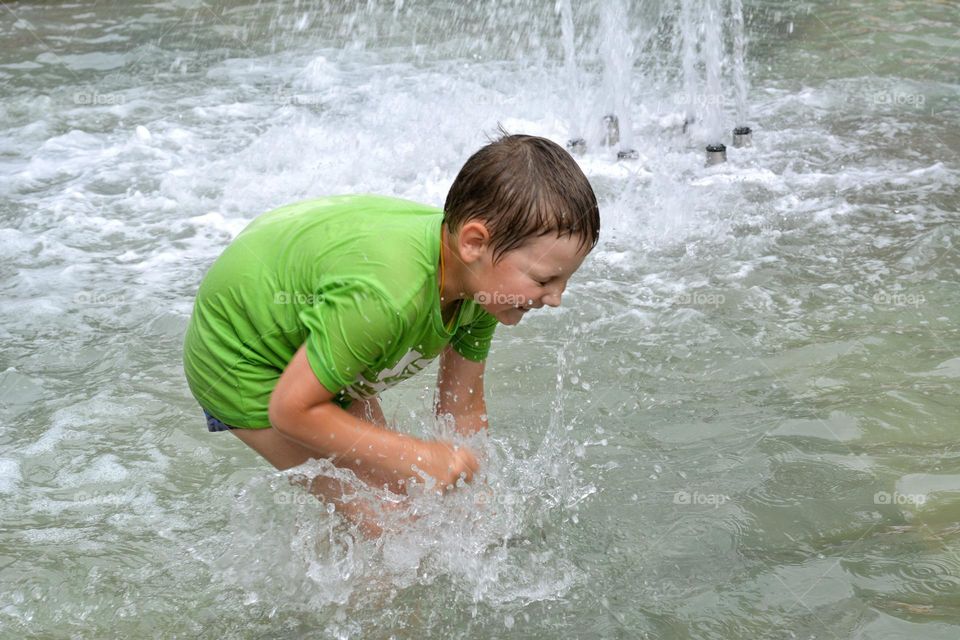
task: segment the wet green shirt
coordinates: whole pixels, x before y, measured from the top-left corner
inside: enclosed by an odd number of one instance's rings
[[[184,368],[190,389],[200,404],[218,419],[235,427],[268,428],[268,405],[275,383],[299,347],[305,343],[308,362],[319,380],[346,407],[353,399],[373,396],[422,369],[449,344],[466,359],[484,361],[497,321],[472,300],[464,300],[450,326],[442,326],[437,276],[443,211],[413,202],[377,196],[337,196],[288,205],[256,218],[226,249],[209,270],[200,286],[184,343]]]

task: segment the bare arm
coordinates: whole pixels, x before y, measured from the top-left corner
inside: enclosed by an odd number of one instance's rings
[[[281,376],[270,399],[269,416],[272,426],[285,437],[315,452],[322,457],[331,458],[336,465],[352,469],[360,477],[378,486],[386,485],[394,491],[402,491],[407,479],[416,477],[415,466],[434,477],[442,488],[454,483],[461,472],[470,478],[477,464],[472,455],[464,449],[455,450],[447,443],[422,440],[377,426],[345,411],[333,402],[334,392],[325,388],[317,379],[307,360],[305,348],[301,346]]]
[[[348,407],[347,412],[360,419],[373,424],[385,428],[389,428],[381,406],[377,397],[372,397],[367,399],[356,400]]]
[[[467,359],[457,353],[449,344],[441,354],[435,407],[437,416],[450,415],[453,419],[457,432],[465,436],[470,436],[488,427],[483,385],[485,362],[475,362]]]

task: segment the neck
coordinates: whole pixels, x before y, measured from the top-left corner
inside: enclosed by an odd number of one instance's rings
[[[442,255],[443,273],[443,286],[440,292],[441,307],[455,304],[459,300],[465,297],[462,284],[463,278],[463,267],[456,253],[450,245],[452,239],[445,224],[441,228],[441,235],[440,250]]]

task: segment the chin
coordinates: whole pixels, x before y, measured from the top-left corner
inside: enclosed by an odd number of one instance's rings
[[[524,317],[525,313],[519,311],[514,308],[510,308],[494,314],[501,324],[512,326],[518,324]]]

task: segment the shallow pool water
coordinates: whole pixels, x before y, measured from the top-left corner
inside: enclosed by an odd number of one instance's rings
[[[501,2],[465,7],[447,3],[177,2],[6,3],[0,11],[0,493],[0,637],[664,638],[955,638],[960,624],[960,287],[960,133],[960,14],[952,3],[746,1],[747,122],[738,122],[727,30],[720,99],[682,77],[682,8],[694,9],[689,35],[715,27],[696,10],[722,6],[714,0],[642,5]],[[579,160],[601,199],[602,240],[570,285],[561,308],[530,313],[518,327],[498,329],[485,380],[492,427],[479,482],[444,498],[416,497],[416,519],[375,541],[365,540],[227,433],[210,434],[181,374],[180,350],[196,287],[218,253],[255,215],[286,202],[329,193],[376,192],[440,205],[458,168],[498,125],[560,142],[582,134],[589,145]],[[384,396],[386,415],[397,428],[430,437],[433,369]],[[708,118],[682,126],[689,103],[715,105],[729,162],[705,168]],[[601,144],[603,116],[619,105],[622,134],[639,158],[623,161]],[[754,127],[752,148],[732,148],[728,132],[739,123]],[[338,473],[319,461],[299,473]]]

